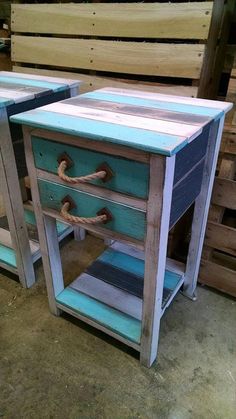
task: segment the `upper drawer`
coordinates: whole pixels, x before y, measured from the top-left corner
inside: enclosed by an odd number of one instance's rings
[[[85,149],[32,136],[32,144],[35,162],[36,167],[52,173],[57,173],[58,163],[58,158],[66,153],[73,163],[72,167],[66,170],[66,174],[71,177],[78,177],[87,175],[96,171],[102,165],[106,163],[112,171],[112,178],[104,183],[102,180],[96,180],[89,182],[111,190],[145,199],[148,195],[149,171],[149,165],[147,164],[109,155],[109,154],[102,153]]]

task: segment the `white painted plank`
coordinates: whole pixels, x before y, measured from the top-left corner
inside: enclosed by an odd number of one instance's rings
[[[66,85],[68,85],[70,88],[78,86],[81,82],[78,80],[68,79],[56,77],[52,77],[40,75],[32,74],[26,74],[18,72],[12,72],[2,71],[0,74],[1,76],[12,77],[12,78],[17,77],[24,79],[29,79],[43,81],[53,83],[60,83]]]
[[[146,118],[131,115],[121,114],[116,112],[106,111],[72,105],[61,102],[51,104],[41,107],[39,110],[80,117],[119,125],[147,130],[155,132],[178,136],[184,139],[192,139],[201,134],[202,128],[192,125],[171,122],[158,119]]]
[[[110,306],[139,320],[141,320],[142,316],[142,299],[141,299],[105,282],[87,274],[83,273],[74,281],[70,285],[70,287],[102,302]]]
[[[10,248],[14,249],[12,242],[10,231],[0,228],[0,243],[5,246]],[[30,247],[32,255],[40,249],[39,245],[40,244],[29,239]]]

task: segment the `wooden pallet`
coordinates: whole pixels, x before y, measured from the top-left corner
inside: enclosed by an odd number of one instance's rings
[[[227,100],[235,103],[234,107],[228,116],[225,128],[218,165],[218,174],[215,181],[212,198],[212,202],[210,210],[201,265],[199,281],[236,297],[236,180],[235,176],[236,172],[236,60],[232,71],[228,91]]]
[[[11,25],[13,33],[12,40],[12,59],[15,63],[14,70],[41,74],[54,75],[64,74],[84,81],[83,92],[107,86],[116,87],[127,87],[127,83],[132,83],[135,88],[190,96],[211,97],[215,96],[223,63],[219,58],[224,50],[225,30],[224,23],[227,19],[226,9],[231,1],[218,0],[214,1],[170,3],[106,3],[20,4],[12,5],[12,18]],[[217,62],[218,72],[214,71]]]

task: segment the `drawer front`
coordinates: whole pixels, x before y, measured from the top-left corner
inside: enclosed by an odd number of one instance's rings
[[[73,166],[66,171],[66,174],[71,177],[75,177],[84,176],[94,172],[105,162],[110,168],[113,174],[112,178],[104,183],[102,180],[97,180],[90,182],[96,185],[118,192],[141,198],[147,198],[148,194],[149,172],[149,165],[144,163],[137,162],[130,160],[113,156],[107,154],[80,148],[47,140],[32,136],[32,144],[35,162],[37,168],[56,174],[58,166],[58,157],[66,153],[73,162]]]
[[[73,200],[77,207],[70,211],[70,214],[82,217],[94,217],[101,209],[105,208],[112,214],[112,220],[105,224],[98,224],[98,226],[120,233],[138,240],[144,240],[146,228],[146,213],[124,205],[108,201],[86,193],[78,191],[72,188],[40,179],[38,181],[41,203],[44,208],[48,208],[60,211],[63,199],[68,196]]]

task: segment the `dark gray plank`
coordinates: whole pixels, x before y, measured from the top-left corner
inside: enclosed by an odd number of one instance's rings
[[[203,158],[206,153],[207,143],[208,145],[208,139],[210,124],[208,124],[203,130],[203,132],[193,141],[184,148],[177,153],[176,158],[175,170],[174,181],[174,185],[185,175]]]
[[[202,180],[204,164],[206,159],[204,159],[180,182],[179,182],[173,190],[171,210],[169,229],[171,229],[178,220],[181,217],[194,201],[200,192]]]
[[[123,104],[115,102],[105,101],[87,98],[77,96],[77,97],[68,99],[66,102],[68,104],[96,109],[115,112],[130,115],[158,119],[185,124],[201,126],[211,121],[211,118],[203,116],[196,115],[158,109],[151,108],[138,105],[139,106]]]

